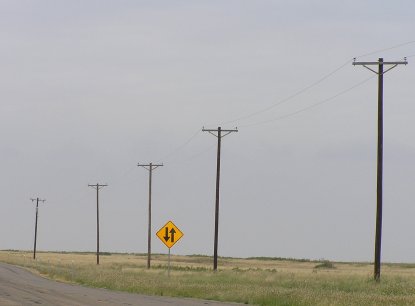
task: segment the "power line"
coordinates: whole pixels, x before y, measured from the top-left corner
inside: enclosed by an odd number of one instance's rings
[[[202,150],[198,151],[198,152],[191,155],[184,160],[174,162],[170,164],[168,165],[173,166],[181,165],[185,163],[188,163],[204,155],[213,149],[216,145],[217,144],[212,144],[214,145],[211,145]]]
[[[269,106],[258,111],[253,112],[244,116],[231,120],[221,123],[223,124],[227,124],[234,123],[238,121],[248,119],[254,116],[261,114],[270,110],[289,101],[321,83],[340,70],[345,67],[350,63],[351,63],[352,59],[350,59],[332,71],[325,75],[321,78],[309,85],[305,87],[291,95],[285,98],[280,101]]]
[[[334,95],[321,101],[314,104],[306,107],[294,112],[274,118],[272,119],[259,122],[250,124],[242,125],[239,127],[250,127],[269,123],[288,118],[296,115],[303,112],[307,111],[323,104],[329,103],[338,97],[345,94],[350,91],[364,84],[369,81],[369,80],[374,78],[374,76],[370,76],[372,77],[367,78],[360,82]]]
[[[186,162],[189,162],[203,155],[212,150],[215,146],[215,144],[212,145],[202,151],[198,152],[199,153],[194,154],[187,158]]]
[[[117,178],[116,179],[111,181],[112,186],[116,185],[128,175],[133,172],[134,169],[136,169],[135,167],[131,167],[129,168],[125,171],[124,171],[122,175],[121,175]]]
[[[268,111],[276,107],[289,101],[305,92],[321,83],[349,64],[353,59],[350,59],[321,78],[291,95],[285,98],[280,101],[260,110],[256,111],[240,117],[227,121],[223,122],[222,125],[233,123],[243,120],[248,119],[252,117]],[[414,44],[415,40],[414,40],[399,44],[386,48],[380,49],[355,57],[355,59],[358,58],[367,56],[386,51],[399,48],[407,45]]]
[[[193,133],[191,137],[186,140],[185,142],[178,146],[169,153],[162,158],[160,159],[162,160],[166,160],[170,157],[173,156],[179,152],[184,148],[194,139],[201,133],[200,128],[198,128],[195,133]]]
[[[359,58],[368,56],[376,54],[382,52],[387,51],[398,48],[408,45],[413,44],[415,43],[415,40],[411,40],[413,41],[410,41],[396,45],[382,49],[381,49],[364,54],[355,57],[356,59]]]
[[[182,150],[190,143],[196,138],[196,136],[200,134],[200,128],[198,128],[196,132],[192,134],[193,135],[184,142],[169,153],[163,157],[163,159],[167,159],[168,157],[173,156],[178,153]],[[113,180],[112,181],[112,185],[117,184],[121,181],[135,169],[135,167],[131,167],[133,168],[129,168],[125,171],[117,178]],[[191,156],[190,159],[194,159],[196,157],[205,153],[205,149],[204,151],[199,153],[195,154],[195,156]],[[173,163],[173,165],[174,165],[178,163]]]

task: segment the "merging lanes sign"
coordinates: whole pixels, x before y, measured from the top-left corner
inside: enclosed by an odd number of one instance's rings
[[[177,228],[172,221],[168,221],[156,234],[159,239],[170,249],[177,241],[181,239],[184,234]]]

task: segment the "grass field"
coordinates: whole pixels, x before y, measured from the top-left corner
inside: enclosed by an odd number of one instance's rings
[[[46,277],[60,281],[71,282],[93,287],[98,287],[145,294],[184,297],[191,297],[258,305],[415,305],[415,264],[383,264],[381,283],[375,283],[372,279],[373,265],[365,263],[333,263],[325,261],[291,260],[264,258],[238,259],[228,258],[219,258],[219,269],[216,273],[212,271],[212,258],[204,256],[172,256],[172,266],[170,277],[167,277],[167,255],[153,255],[151,270],[146,269],[146,256],[138,254],[108,254],[100,256],[100,265],[96,266],[96,258],[94,254],[73,253],[57,253],[43,252],[37,253],[37,259],[33,261],[31,253],[16,251],[0,251],[0,261],[22,266],[37,272]]]

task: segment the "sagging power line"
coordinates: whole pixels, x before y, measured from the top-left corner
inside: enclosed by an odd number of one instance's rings
[[[235,119],[223,122],[222,124],[228,124],[247,119],[271,110],[276,107],[289,101],[321,83],[330,77],[354,60],[350,59],[345,62],[333,70],[314,82],[280,101],[265,108]],[[363,84],[372,78],[368,78],[332,96],[321,101],[293,112],[267,120],[239,125],[241,127],[250,127],[269,123],[291,117],[323,104],[325,104]],[[172,150],[159,160],[165,160],[181,152],[186,146],[193,141],[200,132],[199,128],[185,141]],[[412,44],[415,44],[415,40],[413,40],[392,46],[362,54],[356,57],[357,58],[364,57],[382,52],[399,48]],[[130,167],[121,177],[120,179],[124,177],[134,169]],[[202,155],[198,153],[188,159],[190,159]],[[406,57],[409,58],[415,56],[414,54]]]
[[[196,138],[196,137],[200,132],[200,128],[198,128],[197,131],[194,132],[190,138],[189,138],[184,142],[180,145],[176,147],[176,148],[172,150],[161,159],[161,160],[165,160],[164,161],[170,157],[173,156],[179,152],[189,144],[192,140]]]
[[[415,40],[410,40],[412,41],[409,41],[395,45],[390,47],[385,47],[387,48],[380,49],[363,54],[355,57],[354,60],[359,58],[368,56],[377,54],[383,52],[395,49],[412,44],[415,44]]]
[[[365,57],[371,55],[378,54],[378,53],[403,47],[408,45],[415,44],[415,40],[411,40],[406,42],[395,45],[381,49],[362,54],[352,59],[352,58],[348,59],[347,61],[340,65],[336,68],[310,84],[288,96],[277,102],[272,104],[269,106],[259,110],[249,113],[246,115],[230,120],[221,123],[222,125],[234,123],[244,120],[269,111],[278,106],[283,104],[304,93],[318,85],[336,73],[357,58]],[[243,126],[240,123],[239,126]]]
[[[334,95],[321,101],[316,103],[300,109],[291,113],[290,113],[276,117],[275,118],[250,124],[241,125],[240,127],[249,127],[256,126],[273,122],[294,116],[298,114],[314,108],[320,105],[328,103],[339,97],[364,84],[374,77],[375,76],[370,76],[372,77],[367,78],[360,82]]]
[[[283,104],[304,93],[314,87],[321,83],[340,70],[348,65],[352,60],[353,59],[350,59],[333,70],[316,81],[305,87],[299,90],[293,94],[269,106],[257,111],[251,113],[244,116],[239,117],[235,119],[224,122],[221,124],[228,124],[238,122],[242,120],[245,120],[255,116],[269,111],[274,108]]]

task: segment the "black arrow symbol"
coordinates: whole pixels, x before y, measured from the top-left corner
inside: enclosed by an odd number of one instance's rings
[[[176,232],[173,227],[170,231],[171,237],[171,241],[173,244],[174,240],[174,235]]]
[[[165,227],[165,236],[163,237],[166,242],[168,241],[170,237],[169,238],[168,231],[168,227]]]

